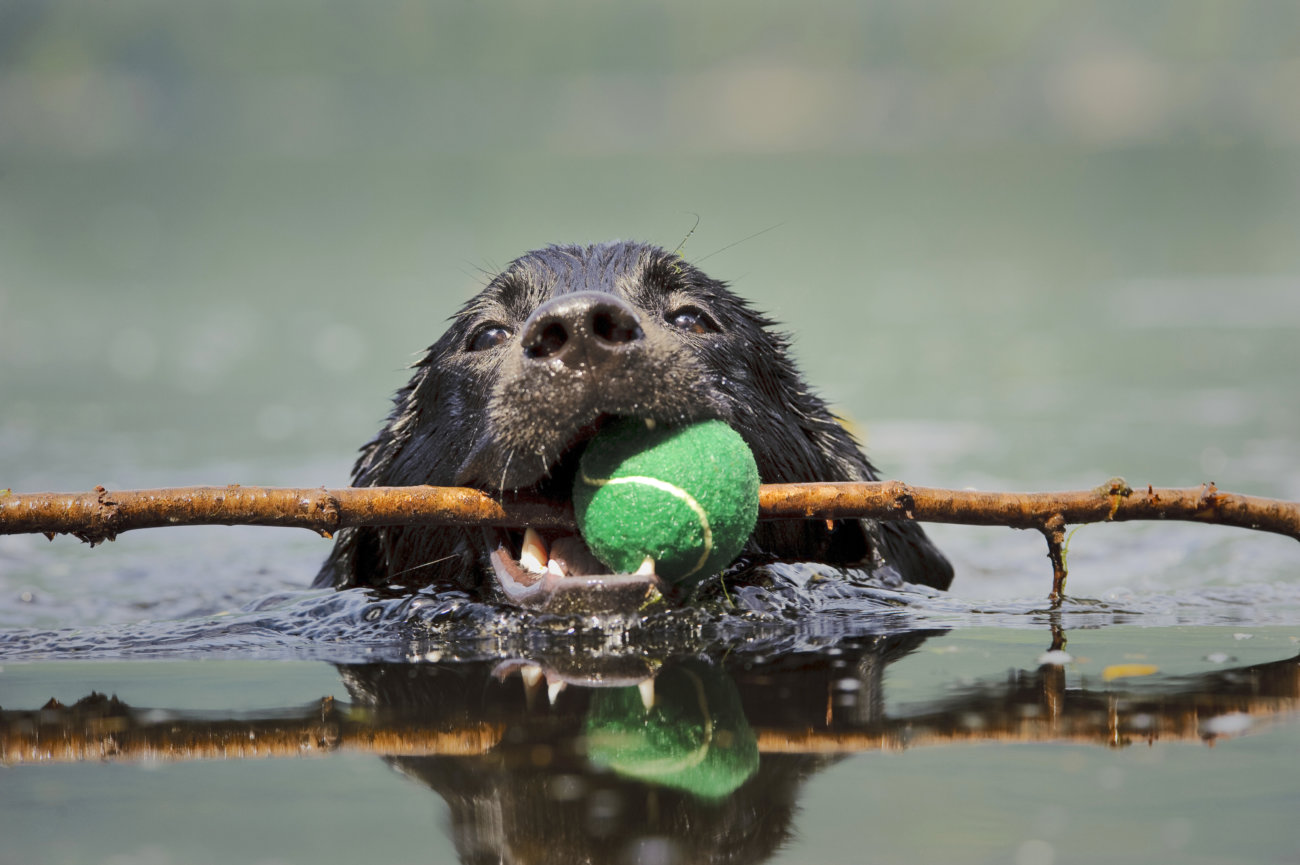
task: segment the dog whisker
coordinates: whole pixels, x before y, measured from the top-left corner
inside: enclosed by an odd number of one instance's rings
[[[586,443],[607,418],[636,417],[673,425],[720,418],[748,442],[765,483],[874,480],[878,476],[853,439],[804,380],[773,322],[682,255],[700,224],[699,216],[674,251],[628,242],[543,248],[514,260],[459,310],[445,334],[420,356],[410,382],[399,391],[386,427],[364,448],[352,475],[356,486],[471,485],[518,493],[562,509],[572,501],[572,483]],[[317,586],[457,584],[480,587],[488,597],[499,575],[491,566],[491,539],[448,526],[397,526],[345,530],[317,578]],[[815,562],[874,574],[887,564],[909,581],[947,588],[952,569],[917,524],[843,520],[831,526],[814,522],[760,522],[749,539],[749,551],[775,559]],[[699,262],[777,229],[778,223],[702,257]]]
[[[672,251],[671,255],[675,257],[680,256],[683,249],[688,241],[693,235],[700,224],[701,218],[699,214],[687,211],[687,215],[695,216],[695,220],[693,224],[676,248]]]
[[[698,264],[712,257],[741,244],[745,243],[771,231],[775,230],[784,226],[785,222],[780,222],[746,236],[723,247],[696,260],[695,263]]]
[[[457,554],[449,554],[451,555],[445,556],[418,564],[390,574],[388,575],[390,579],[414,572],[423,568],[429,567],[457,558]]]
[[[499,491],[504,492],[506,488],[506,479],[510,464],[513,458],[514,452],[513,448],[506,452],[505,459],[500,481],[498,487]]]

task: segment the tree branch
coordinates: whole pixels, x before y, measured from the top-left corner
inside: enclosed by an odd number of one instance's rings
[[[71,534],[93,545],[128,530],[173,525],[257,525],[307,528],[328,537],[341,528],[390,525],[527,526],[573,529],[572,509],[548,501],[510,496],[498,500],[479,490],[453,487],[272,488],[232,485],[109,492],[101,487],[85,493],[17,493],[0,489],[0,534],[30,533]],[[1117,477],[1092,490],[1049,493],[993,492],[914,487],[897,481],[763,485],[760,492],[760,519],[876,519],[1005,526],[1040,531],[1047,540],[1054,573],[1052,601],[1057,604],[1063,596],[1066,571],[1064,544],[1066,525],[1139,520],[1176,520],[1220,524],[1281,534],[1300,540],[1300,503],[1222,492],[1212,483],[1196,487],[1135,490]]]
[[[537,741],[533,736],[509,736],[507,732],[555,724],[549,713],[445,724],[429,721],[423,706],[412,712],[381,713],[337,703],[331,698],[269,718],[192,718],[179,711],[138,709],[95,692],[70,707],[52,700],[39,710],[0,710],[0,766],[83,762],[220,760],[326,756],[342,752],[395,756],[471,756],[497,752],[506,765],[527,764]],[[1300,665],[1292,658],[1224,672],[1225,681],[1185,691],[1127,692],[1106,687],[1065,689],[1063,668],[1049,665],[1014,678],[1015,686],[1007,690],[975,690],[926,714],[880,719],[867,724],[756,726],[754,730],[761,753],[838,754],[973,742],[1069,742],[1117,747],[1160,740],[1213,742],[1221,735],[1207,725],[1207,719],[1236,712],[1252,716],[1252,732],[1295,713],[1300,704]]]

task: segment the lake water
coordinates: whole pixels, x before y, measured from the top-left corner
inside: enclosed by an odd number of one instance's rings
[[[782,321],[809,378],[853,426],[886,476],[930,486],[1049,490],[1093,487],[1109,478],[1300,499],[1300,133],[1293,9],[1136,13],[1122,4],[926,14],[927,4],[816,4],[812,11],[646,4],[538,12],[524,3],[325,12],[299,3],[226,15],[196,6],[27,3],[0,12],[0,486],[24,491],[200,484],[344,485],[355,450],[378,426],[406,365],[495,267],[542,243],[634,238],[658,243],[683,253]],[[0,537],[0,863],[526,862],[1299,862],[1300,546],[1288,538],[1197,524],[1086,525],[1070,539],[1070,601],[1049,611],[1050,568],[1037,533],[944,526],[931,529],[958,569],[952,593],[896,592],[824,601],[802,616],[718,624],[675,621],[610,640],[552,632],[507,616],[483,639],[449,623],[436,604],[306,589],[329,544],[304,532],[222,527],[132,532],[93,550],[68,538]],[[629,684],[655,673],[652,705]],[[58,759],[28,759],[55,739]]]

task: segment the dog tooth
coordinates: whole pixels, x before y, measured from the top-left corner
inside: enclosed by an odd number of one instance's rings
[[[544,674],[540,665],[534,664],[525,664],[519,670],[521,678],[526,686],[531,689],[537,686],[542,680]]]
[[[647,429],[653,430],[656,424],[655,420],[652,418],[645,418],[644,422]]]
[[[649,677],[640,682],[637,686],[645,709],[648,711],[654,706],[655,700],[655,690],[653,677]]]
[[[526,664],[520,670],[520,674],[525,690],[526,707],[531,711],[536,703],[536,699],[542,688],[543,682],[543,672],[541,666],[534,664]]]
[[[646,556],[642,563],[635,572],[635,575],[642,576],[650,576],[655,574],[655,564],[654,559],[650,556]]]
[[[558,681],[553,683],[548,683],[548,700],[553,707],[559,695],[567,685],[564,681]]]
[[[548,553],[545,544],[536,530],[530,527],[525,532],[518,563],[526,570],[536,573],[545,572]]]

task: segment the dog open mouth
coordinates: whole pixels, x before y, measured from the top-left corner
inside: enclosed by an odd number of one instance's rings
[[[470,486],[493,496],[519,496],[561,511],[572,503],[578,458],[601,424],[616,417],[649,418],[668,427],[720,420],[743,438],[766,482],[871,480],[877,476],[856,442],[796,369],[784,335],[743,299],[677,254],[640,243],[547,247],[518,258],[464,305],[444,334],[417,360],[409,383],[398,391],[387,424],[362,449],[352,474],[355,486]],[[575,612],[635,612],[659,600],[682,601],[690,594],[669,555],[659,558],[657,575],[639,567],[634,551],[611,568],[595,560],[579,536],[551,529],[488,531],[448,525],[345,528],[313,584],[341,589],[355,586],[438,587],[535,609]],[[764,522],[749,530],[745,547],[766,557],[853,567],[887,561],[913,582],[947,588],[952,568],[914,523],[893,523],[886,532],[859,520],[834,524]],[[717,555],[706,568],[714,573],[728,566]],[[606,560],[606,540],[587,527]],[[673,527],[678,523],[663,521],[644,526]]]
[[[671,589],[655,572],[653,559],[649,558],[633,573],[613,573],[593,554],[580,534],[572,530],[542,528],[511,529],[490,527],[484,529],[488,557],[497,586],[509,603],[556,614],[603,615],[640,612],[663,601]],[[556,503],[557,510],[568,504],[581,455],[595,430],[604,424],[598,423],[585,430],[545,478],[529,495]]]
[[[522,532],[500,529],[486,529],[489,554],[493,574],[502,593],[513,604],[559,614],[606,614],[639,612],[661,601],[668,591],[663,581],[654,573],[652,560],[634,574],[611,574],[608,567],[598,561],[578,535],[530,528]]]

